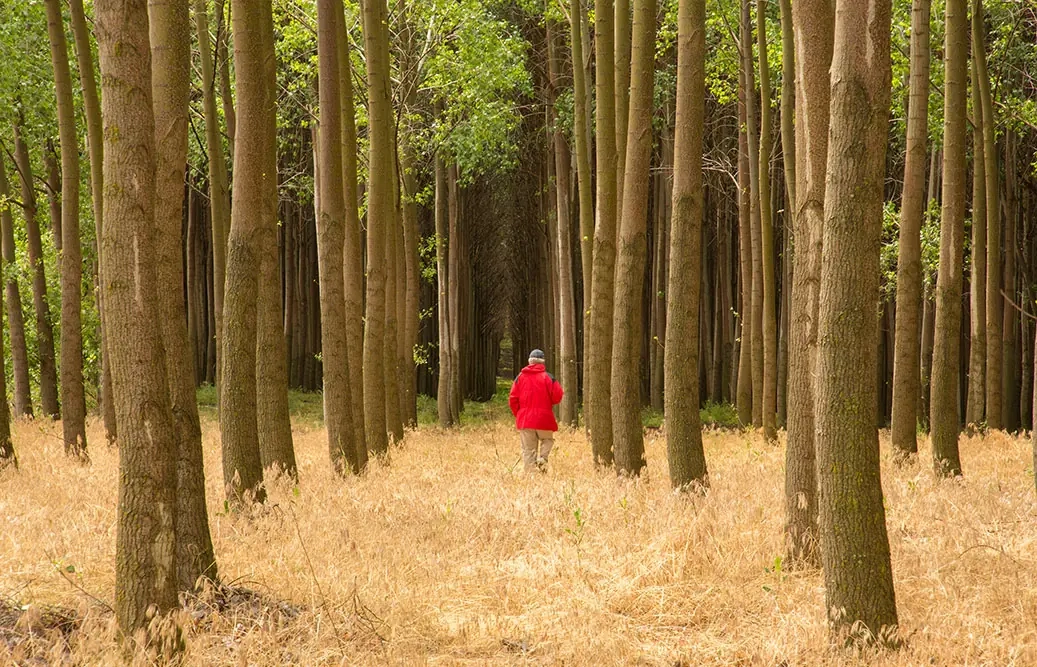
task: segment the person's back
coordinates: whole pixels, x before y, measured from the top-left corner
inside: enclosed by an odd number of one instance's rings
[[[516,427],[520,432],[525,469],[528,471],[545,469],[548,456],[553,445],[553,435],[558,429],[553,410],[554,405],[560,403],[564,393],[560,384],[546,371],[544,355],[539,349],[530,353],[528,366],[523,368],[512,387],[509,398],[509,404],[516,420]]]

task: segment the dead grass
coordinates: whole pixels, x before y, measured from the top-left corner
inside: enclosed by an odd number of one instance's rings
[[[898,470],[883,458],[888,519],[905,649],[897,653],[854,654],[828,646],[820,573],[781,569],[783,450],[739,433],[707,433],[713,487],[703,499],[674,497],[666,479],[663,441],[647,443],[650,466],[641,482],[618,481],[612,474],[594,472],[583,435],[562,434],[547,477],[526,477],[518,465],[515,432],[500,425],[467,430],[459,434],[428,428],[411,435],[388,466],[376,465],[363,477],[342,481],[331,475],[322,430],[300,421],[295,434],[302,482],[297,489],[276,484],[267,509],[250,518],[225,514],[220,491],[217,429],[211,419],[204,426],[211,520],[223,580],[235,583],[237,594],[210,592],[188,606],[187,662],[195,665],[350,664],[568,664],[569,665],[1037,664],[1037,519],[1028,441],[1001,436],[963,440],[964,481],[935,482],[926,463]],[[93,466],[83,467],[65,460],[53,425],[22,423],[15,429],[22,468],[0,473],[0,597],[43,617],[56,606],[75,613],[76,627],[31,662],[16,640],[0,641],[0,662],[110,664],[121,661],[105,605],[113,602],[117,452],[93,449]],[[97,425],[90,432],[94,444],[102,441]]]

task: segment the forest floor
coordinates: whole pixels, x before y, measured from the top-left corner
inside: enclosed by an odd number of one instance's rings
[[[705,440],[712,485],[705,497],[675,497],[666,476],[665,443],[654,431],[647,441],[649,467],[636,483],[594,470],[583,434],[561,433],[546,476],[522,474],[514,430],[491,419],[452,433],[425,425],[362,477],[339,480],[328,465],[325,437],[314,415],[295,418],[300,485],[274,483],[268,504],[247,516],[227,512],[222,501],[217,423],[203,412],[210,518],[221,577],[234,591],[204,594],[185,614],[188,665],[366,664],[769,665],[1037,665],[1037,512],[1029,441],[1002,435],[962,440],[964,480],[935,482],[923,447],[922,464],[894,467],[883,439],[883,475],[899,612],[907,647],[897,652],[850,653],[827,642],[821,573],[782,568],[783,448],[741,431],[706,431]],[[112,627],[118,453],[105,447],[99,425],[91,424],[92,466],[73,465],[63,456],[58,425],[28,421],[14,427],[22,468],[0,474],[0,664],[110,664],[121,662]]]

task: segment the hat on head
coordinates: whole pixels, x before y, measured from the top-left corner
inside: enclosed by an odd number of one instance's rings
[[[545,356],[543,351],[539,349],[534,349],[529,355],[528,362],[531,364],[545,364]]]

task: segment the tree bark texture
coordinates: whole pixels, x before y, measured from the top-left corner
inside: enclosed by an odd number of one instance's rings
[[[0,212],[0,228],[2,232],[2,251],[5,279],[5,301],[8,318],[8,328],[10,339],[14,384],[14,417],[32,418],[33,411],[23,313],[17,277],[17,267],[15,263],[15,245],[10,187],[3,159],[0,155],[0,199],[3,203]],[[24,187],[22,193],[23,212],[26,218],[35,216],[35,205],[34,198],[26,200]],[[32,195],[31,185],[28,193]]]

